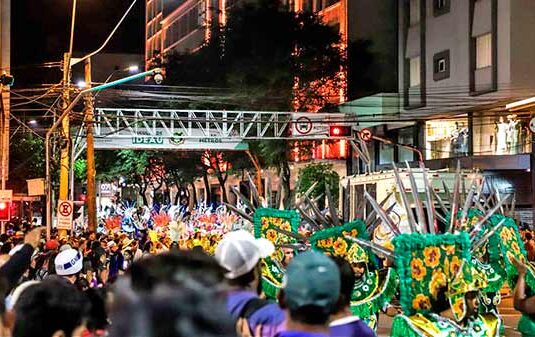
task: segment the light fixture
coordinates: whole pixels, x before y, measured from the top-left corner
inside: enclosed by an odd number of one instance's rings
[[[87,88],[85,87],[87,86],[85,81],[81,80],[80,79],[77,83],[77,87],[81,89]]]
[[[33,125],[37,124],[37,121],[34,119],[31,120],[30,121],[29,119],[28,124],[32,124]]]
[[[128,71],[131,73],[135,73],[139,71],[139,69],[138,65],[132,65],[128,67]]]

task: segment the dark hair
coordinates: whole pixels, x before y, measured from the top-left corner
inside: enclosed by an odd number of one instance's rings
[[[112,307],[111,316],[113,323],[110,327],[110,337],[135,337],[139,336],[150,337],[179,337],[200,336],[204,337],[227,336],[236,336],[234,323],[226,309],[224,298],[215,296],[209,288],[193,288],[180,286],[182,287],[168,287],[160,288],[150,294],[140,294],[118,299]]]
[[[108,325],[108,319],[106,307],[105,303],[106,301],[107,292],[105,288],[89,288],[85,293],[90,303],[90,308],[87,323],[87,328],[89,331],[93,331],[101,329],[105,329]]]
[[[533,237],[531,233],[530,232],[526,232],[525,234],[525,238],[528,240],[531,240]]]
[[[38,284],[33,285],[24,290],[20,296],[15,306],[16,319],[13,330],[13,337],[52,336],[56,331],[60,330],[64,332],[66,336],[71,336],[74,330],[81,325],[88,309],[87,301],[84,295],[73,286],[63,281],[57,280],[46,280]]]
[[[313,305],[306,305],[308,306],[303,306],[296,309],[295,310],[289,309],[290,316],[292,320],[305,324],[310,325],[325,325],[328,321],[330,316],[330,312],[325,307],[321,307]]]
[[[431,303],[432,311],[438,314],[450,308],[449,302],[446,295],[447,289],[446,287],[442,287],[438,289],[436,298],[432,297],[430,299]]]
[[[48,257],[48,261],[47,270],[49,275],[51,275],[56,274],[55,263],[55,258],[57,257],[58,253],[56,252],[52,252]]]
[[[351,266],[348,261],[343,258],[339,257],[330,257],[337,265],[340,273],[341,284],[340,293],[340,299],[339,306],[336,310],[340,310],[347,306],[349,306],[351,299],[356,278]]]
[[[224,272],[215,259],[203,252],[177,250],[142,259],[133,263],[129,271],[133,288],[136,290],[147,291],[151,290],[160,284],[173,284],[178,285],[182,283],[184,277],[189,277],[209,287],[214,287],[222,282]]]

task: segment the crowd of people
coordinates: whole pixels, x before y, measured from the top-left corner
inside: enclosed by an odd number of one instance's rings
[[[498,310],[501,290],[506,281],[514,291],[514,306],[523,314],[518,328],[524,336],[535,336],[535,267],[528,262],[530,233],[520,234],[514,219],[502,214],[494,214],[500,205],[487,205],[487,210],[475,199],[473,207],[467,201],[456,222],[443,220],[438,226],[439,214],[431,221],[412,222],[406,232],[401,233],[375,201],[370,203],[379,220],[359,219],[345,223],[334,217],[316,213],[317,219],[302,211],[304,222],[296,210],[283,210],[266,207],[256,209],[251,217],[232,214],[223,209],[200,207],[184,215],[170,207],[149,212],[128,211],[102,219],[97,231],[75,230],[69,233],[53,231],[49,239],[35,222],[13,222],[0,237],[0,309],[0,336],[87,337],[97,336],[138,337],[226,336],[247,337],[376,337],[379,313],[393,316],[390,337],[440,336],[456,337],[497,337],[503,335],[503,322]],[[385,235],[377,236],[378,228]]]
[[[306,336],[373,336],[374,332],[350,312],[349,304],[355,276],[349,263],[343,259],[334,259],[318,252],[308,252],[297,255],[287,253],[286,283],[279,293],[278,301],[268,301],[261,296],[261,261],[275,251],[274,245],[266,239],[255,239],[251,233],[241,230],[228,232],[218,244],[214,256],[208,255],[198,246],[190,250],[182,250],[176,247],[155,254],[138,247],[147,245],[141,240],[133,240],[125,235],[105,235],[90,233],[76,237],[44,239],[43,228],[29,225],[3,237],[0,273],[1,291],[5,300],[0,307],[2,316],[1,336],[68,336],[174,337],[183,336],[279,336],[283,337]]]

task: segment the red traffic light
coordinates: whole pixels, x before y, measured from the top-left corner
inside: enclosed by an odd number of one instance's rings
[[[0,221],[9,221],[10,219],[10,203],[8,202],[0,202]]]
[[[349,126],[345,126],[335,125],[329,127],[329,136],[332,137],[351,137],[352,133],[352,128]]]

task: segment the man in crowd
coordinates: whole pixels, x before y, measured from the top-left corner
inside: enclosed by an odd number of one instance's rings
[[[330,325],[330,333],[331,337],[374,337],[375,333],[369,326],[358,317],[353,315],[350,308],[350,302],[356,278],[352,268],[348,261],[340,257],[333,258],[339,269],[341,284],[341,288],[340,297],[335,310],[331,317]]]
[[[56,274],[61,277],[68,281],[69,283],[74,284],[76,283],[78,276],[83,267],[83,257],[81,253],[77,250],[71,248],[60,252],[55,259],[55,266]]]
[[[47,337],[70,337],[81,336],[84,326],[84,320],[86,316],[88,308],[88,304],[83,294],[77,290],[74,286],[58,280],[46,280],[30,286],[21,293],[15,305],[15,320],[12,337],[34,337],[38,336]]]
[[[267,239],[255,239],[252,234],[246,231],[240,230],[225,235],[217,247],[215,253],[216,259],[222,267],[228,271],[225,277],[230,288],[227,301],[227,307],[232,317],[238,321],[237,328],[243,335],[254,334],[258,326],[262,326],[263,336],[273,336],[277,330],[281,328],[284,322],[284,314],[277,304],[259,298],[260,279],[261,275],[260,270],[261,259],[270,256],[274,251],[274,245]]]
[[[277,334],[277,337],[326,337],[330,334],[328,322],[331,314],[335,309],[340,296],[340,273],[335,263],[327,256],[317,252],[306,252],[295,257],[286,270],[286,280],[285,285],[279,293],[279,305],[287,311],[287,323],[286,330]]]

